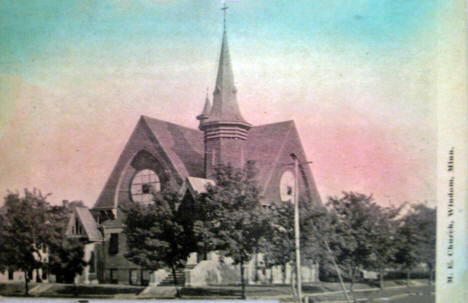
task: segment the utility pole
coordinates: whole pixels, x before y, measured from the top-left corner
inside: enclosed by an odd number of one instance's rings
[[[294,161],[294,180],[295,178],[294,187],[294,217],[295,235],[296,269],[297,291],[299,302],[302,302],[302,284],[301,269],[300,246],[300,240],[299,207],[299,163],[297,157],[294,153],[289,154]]]

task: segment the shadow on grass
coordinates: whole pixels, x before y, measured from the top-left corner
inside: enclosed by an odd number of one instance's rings
[[[57,284],[52,287],[41,294],[41,296],[52,297],[112,297],[117,294],[125,294],[136,295],[142,291],[144,287],[131,286],[121,287],[123,286],[85,285],[69,285]]]
[[[212,297],[210,296],[216,297],[220,297],[239,298],[241,295],[241,290],[239,286],[239,289],[233,288],[182,288],[181,293],[182,297]]]
[[[0,294],[4,296],[24,296],[24,288],[25,290],[24,282],[10,282],[8,283],[4,283],[0,284]],[[34,283],[30,283],[29,286],[29,290],[31,290],[35,285]]]

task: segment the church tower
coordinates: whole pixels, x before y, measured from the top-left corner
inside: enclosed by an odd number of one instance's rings
[[[242,167],[245,163],[246,159],[244,157],[248,132],[252,125],[245,121],[240,112],[237,102],[237,90],[235,86],[228,45],[226,27],[226,6],[223,6],[224,14],[223,34],[217,74],[216,82],[213,94],[213,104],[211,107],[208,97],[202,113],[197,118],[200,122],[199,129],[204,132],[204,165],[205,177],[209,178],[214,173],[214,167],[218,164],[230,164],[234,167]]]

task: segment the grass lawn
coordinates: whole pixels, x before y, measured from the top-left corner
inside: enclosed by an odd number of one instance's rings
[[[173,287],[154,287],[147,289],[143,297],[141,294],[145,288],[141,286],[119,285],[110,284],[92,285],[49,284],[40,294],[33,294],[40,297],[61,298],[96,298],[134,299],[151,298],[170,299],[174,297],[175,291]],[[413,280],[411,284],[420,286],[405,287],[407,281],[389,281],[384,290],[379,290],[371,283],[355,283],[354,288],[354,297],[361,299],[369,299],[369,302],[382,297],[392,297],[400,295],[411,295],[415,293],[433,293],[433,286],[427,286],[424,280],[420,281]],[[238,299],[241,295],[241,287],[237,285],[225,286],[187,287],[181,288],[182,299]],[[339,284],[334,282],[321,282],[323,283],[305,284],[303,290],[304,295],[310,296],[310,302],[319,302],[345,300]],[[290,285],[248,285],[246,289],[247,299],[275,299],[284,302],[292,302],[292,293]],[[6,283],[0,284],[0,296],[24,296],[24,283]],[[35,284],[30,284],[30,290],[34,289]]]
[[[23,296],[24,294],[24,282],[9,282],[7,283],[0,283],[0,295],[7,296]],[[33,283],[29,283],[29,289],[33,288],[35,284]]]

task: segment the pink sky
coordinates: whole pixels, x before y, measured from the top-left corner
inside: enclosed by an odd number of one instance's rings
[[[442,9],[417,2],[397,5],[392,1],[383,1],[386,9],[360,1],[343,9],[339,4],[292,4],[287,6],[281,1],[274,5],[241,1],[233,5],[229,21],[229,43],[240,108],[246,120],[255,125],[295,119],[322,199],[345,190],[372,194],[380,203],[427,202],[435,206],[436,182],[437,123],[436,106],[438,90],[436,84],[441,49],[434,47],[434,42],[450,38],[450,18],[437,19],[434,14]],[[145,115],[196,128],[195,116],[201,112],[207,86],[211,94],[215,80],[221,34],[219,2],[193,2],[191,11],[181,9],[178,2],[155,2],[143,5],[136,2],[93,1],[70,7],[60,1],[42,14],[33,14],[20,6],[10,8],[30,23],[9,17],[3,19],[11,34],[11,47],[7,49],[9,58],[0,69],[0,172],[0,191],[35,187],[53,194],[51,201],[58,204],[62,199],[82,200],[89,206],[93,205],[140,116]],[[67,13],[67,18],[56,18],[55,9]],[[316,17],[311,19],[303,13],[305,8]],[[285,8],[291,19],[283,19]],[[186,19],[174,19],[182,14]],[[32,28],[35,35],[27,36]]]

